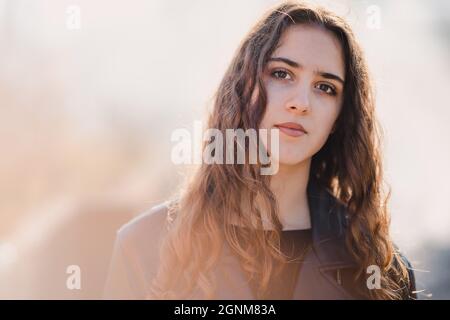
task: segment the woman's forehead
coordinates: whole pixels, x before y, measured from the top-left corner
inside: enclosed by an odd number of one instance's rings
[[[296,62],[304,68],[309,69],[318,70],[331,73],[336,74],[343,78],[345,77],[345,63],[341,45],[332,32],[320,26],[314,25],[296,25],[288,28],[283,34],[276,49],[273,53],[271,57],[284,57]]]

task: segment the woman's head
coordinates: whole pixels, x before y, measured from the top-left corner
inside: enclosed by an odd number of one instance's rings
[[[293,165],[309,159],[320,150],[327,140],[339,115],[343,101],[345,82],[345,61],[341,43],[332,32],[325,27],[316,23],[305,22],[300,24],[294,24],[286,29],[278,41],[277,47],[267,60],[262,78],[266,92],[266,104],[264,116],[259,127],[266,129],[280,128],[279,159],[280,164]],[[305,131],[303,134],[292,131],[286,126],[290,122],[301,125]]]
[[[255,26],[243,40],[223,78],[217,91],[213,109],[208,121],[208,127],[218,129],[225,133],[226,129],[272,128],[281,123],[294,122],[302,125],[307,132],[299,138],[280,133],[280,160],[282,164],[293,165],[311,159],[310,177],[317,179],[321,186],[332,191],[339,200],[347,206],[350,216],[347,245],[359,265],[358,276],[364,275],[366,266],[374,264],[379,266],[386,276],[382,277],[383,288],[366,293],[373,298],[396,298],[397,278],[407,276],[404,267],[394,271],[392,261],[394,252],[388,231],[388,216],[382,194],[382,174],[374,113],[374,104],[366,65],[350,28],[343,19],[323,9],[296,2],[290,2],[278,6],[268,12]],[[176,206],[178,216],[168,234],[161,252],[161,267],[153,286],[153,296],[169,298],[184,295],[176,291],[186,287],[186,293],[195,287],[202,289],[208,298],[214,296],[214,283],[210,273],[218,258],[224,239],[242,259],[244,269],[259,279],[261,295],[267,290],[268,281],[274,267],[271,259],[265,259],[264,265],[257,265],[257,256],[264,255],[285,261],[279,249],[279,233],[282,227],[277,217],[278,204],[269,186],[270,176],[260,176],[259,165],[241,164],[203,164],[188,184]],[[263,208],[277,231],[268,236],[262,231],[261,210],[254,204],[257,197],[262,200]],[[247,229],[239,240],[230,222],[237,218],[245,225],[256,227]]]
[[[367,70],[361,51],[349,26],[343,19],[323,9],[296,2],[287,2],[269,11],[245,37],[222,81],[216,96],[215,107],[208,126],[215,128],[261,128],[270,129],[281,123],[292,122],[302,125],[307,133],[300,137],[292,138],[280,131],[280,164],[296,164],[310,158],[320,150],[324,149],[315,164],[312,174],[319,174],[319,168],[325,166],[324,161],[338,158],[343,153],[331,146],[351,140],[359,126],[372,126],[365,119],[373,120],[373,104]],[[298,64],[299,68],[287,63],[275,58],[286,58]]]

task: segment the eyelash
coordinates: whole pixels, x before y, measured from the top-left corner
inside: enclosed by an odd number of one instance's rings
[[[327,94],[331,96],[336,96],[337,94],[337,93],[336,89],[332,86],[328,84],[324,83],[320,83],[315,86],[316,88],[320,86],[324,86],[328,87],[324,90],[318,89],[320,90]],[[271,76],[279,80],[290,80],[288,79],[281,78],[277,76],[276,75],[276,74],[281,73],[283,73],[292,77],[288,71],[281,69],[277,69],[271,73]],[[331,90],[331,92],[328,92],[326,91]]]
[[[323,91],[327,94],[332,96],[336,96],[337,93],[335,88],[332,86],[324,83],[320,83],[316,86],[321,86],[323,85],[327,87],[327,89],[323,90],[321,91]],[[332,92],[326,92],[329,88],[331,91]]]
[[[290,76],[291,76],[288,71],[280,69],[278,69],[274,71],[270,74],[277,79],[286,80],[288,79],[285,79],[275,76],[275,74],[280,73],[284,73]]]

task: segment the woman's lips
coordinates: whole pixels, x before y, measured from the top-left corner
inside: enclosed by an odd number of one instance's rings
[[[294,137],[298,137],[306,134],[306,132],[302,126],[298,124],[289,122],[291,123],[284,123],[275,125],[275,127],[279,128],[279,130],[286,134],[286,135]]]

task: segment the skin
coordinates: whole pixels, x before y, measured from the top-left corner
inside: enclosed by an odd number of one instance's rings
[[[288,28],[281,38],[279,44],[265,68],[263,79],[267,93],[267,104],[265,113],[260,125],[263,129],[272,129],[277,124],[285,122],[293,122],[301,124],[308,133],[299,137],[292,137],[287,135],[280,130],[279,153],[279,171],[272,176],[271,187],[277,198],[279,205],[279,218],[283,226],[283,230],[296,229],[307,229],[311,228],[310,216],[306,192],[311,161],[312,156],[320,150],[327,140],[334,127],[337,118],[342,107],[344,83],[334,78],[335,76],[345,81],[345,65],[341,45],[331,32],[319,26],[309,25],[296,25]],[[298,68],[275,58],[286,58],[298,64]]]

